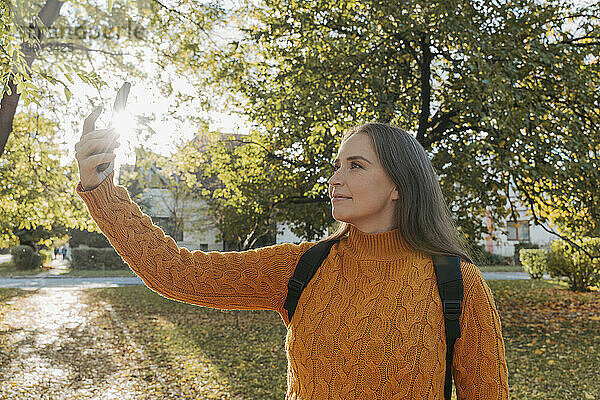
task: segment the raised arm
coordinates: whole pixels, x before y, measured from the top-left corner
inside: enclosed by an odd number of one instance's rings
[[[459,400],[508,400],[508,376],[500,320],[496,309],[491,291],[485,282],[481,273],[474,265],[467,263],[462,263],[461,267],[464,281],[464,289],[463,310],[460,323],[461,329],[461,337],[456,341],[453,366],[455,383]]]
[[[130,200],[128,192],[122,187],[112,185],[112,174],[93,191],[85,191],[80,183],[76,189],[87,205],[91,215],[114,248],[148,287],[166,297],[194,304],[223,309],[267,309],[281,311],[287,292],[287,283],[300,256],[311,244],[282,244],[241,252],[191,252],[185,248],[179,248],[173,239],[152,223],[150,217],[142,213],[138,206]]]
[[[147,286],[166,297],[185,302],[209,307],[229,309],[269,309],[284,313],[283,306],[287,292],[287,283],[301,255],[311,244],[306,242],[301,245],[283,244],[242,252],[192,252],[180,247],[157,226],[153,225],[150,217],[142,213],[138,206],[132,202],[126,189],[113,184],[113,163],[102,173],[97,172],[97,165],[114,160],[110,154],[118,137],[106,130],[94,130],[94,122],[100,112],[97,108],[85,121],[82,139],[76,146],[81,179],[76,190],[85,202],[92,217],[115,249]]]

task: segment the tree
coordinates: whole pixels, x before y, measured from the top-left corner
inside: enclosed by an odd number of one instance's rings
[[[166,6],[162,2],[153,0],[120,1],[114,7],[111,0],[108,11],[95,3],[84,0],[69,1],[69,9],[64,12],[63,3],[57,0],[45,0],[42,4],[1,0],[0,5],[1,14],[0,25],[0,94],[1,98],[0,119],[0,157],[12,131],[13,120],[21,97],[26,108],[31,102],[40,105],[43,96],[40,92],[46,83],[62,87],[67,103],[71,97],[71,89],[77,78],[99,90],[104,86],[113,86],[114,82],[106,82],[101,69],[110,68],[113,73],[119,71],[130,77],[145,78],[147,73],[139,61],[148,59],[150,54],[155,56],[160,67],[159,76],[153,80],[162,92],[170,95],[173,91],[170,66],[174,62],[192,64],[204,41],[211,39],[209,33],[214,22],[222,16],[224,10],[217,4],[207,4],[194,0],[182,0],[178,8],[195,10],[190,13]],[[177,102],[188,102],[194,97],[201,97],[175,91]],[[199,72],[191,67],[184,72],[192,77]],[[136,62],[125,61],[125,55],[136,55]]]
[[[245,250],[274,243],[276,238],[275,209],[271,203],[271,190],[261,183],[267,182],[265,175],[273,175],[272,166],[266,163],[248,164],[249,156],[244,153],[254,149],[242,146],[243,135],[227,135],[208,131],[206,124],[192,141],[183,144],[173,156],[172,161],[177,170],[182,182],[190,191],[196,199],[202,199],[206,206],[211,221],[219,232],[218,239],[224,242],[226,250]],[[233,179],[243,182],[243,187],[236,187],[232,192],[230,184]]]
[[[65,166],[60,164],[61,151],[55,142],[56,126],[41,116],[31,117],[19,113],[15,118],[15,135],[8,144],[4,156],[0,161],[0,175],[3,179],[0,183],[0,247],[18,243],[20,238],[28,237],[32,245],[64,234],[66,225],[83,229],[92,229],[93,223],[82,201],[74,196],[73,190],[78,180],[77,168],[74,162]]]
[[[198,4],[194,0],[182,2],[180,7],[194,9],[188,14],[168,7],[157,1],[121,1],[109,12],[95,3],[84,0],[71,2],[64,8],[62,2],[51,0],[24,2],[11,2],[0,0],[0,94],[2,101],[0,111],[0,150],[2,198],[0,221],[0,243],[16,242],[15,229],[25,232],[38,232],[40,227],[57,228],[59,222],[67,224],[69,228],[96,229],[80,199],[75,196],[72,189],[77,181],[77,168],[73,161],[67,170],[58,166],[61,151],[58,146],[63,145],[55,134],[58,126],[63,130],[73,128],[65,124],[65,114],[84,119],[81,104],[70,103],[71,89],[77,80],[93,85],[101,96],[101,89],[114,83],[105,81],[106,70],[143,78],[146,74],[141,63],[126,61],[125,55],[137,55],[137,60],[146,60],[148,52],[162,58],[160,78],[153,79],[163,93],[175,93],[179,102],[185,101],[191,95],[179,93],[173,89],[167,66],[171,59],[190,54],[190,49],[205,40],[212,23],[221,14],[219,5]],[[31,130],[30,118],[39,121],[39,131]],[[21,127],[15,118],[19,104],[22,108]],[[21,147],[26,142],[31,149],[31,154],[22,154]],[[52,137],[52,141],[40,140],[41,136]],[[177,37],[182,29],[187,29],[187,34]],[[34,241],[43,239],[37,233]],[[32,139],[31,132],[38,132]],[[174,41],[165,46],[167,40]]]
[[[153,221],[169,235],[179,241],[183,239],[176,239],[183,236],[184,229],[201,233],[207,230],[205,222],[207,213],[204,206],[203,199],[195,195],[183,181],[181,171],[171,157],[165,157],[141,147],[136,149],[136,165],[121,169],[120,183],[127,188],[132,198],[140,207],[142,211],[153,216]],[[167,220],[162,220],[156,216],[156,212],[167,214]]]
[[[536,223],[557,234],[549,224],[551,214],[592,227],[598,224],[598,184],[599,103],[600,7],[597,3],[574,10],[566,1],[543,2],[528,0],[513,2],[412,0],[399,4],[374,1],[291,1],[274,0],[249,8],[244,37],[217,51],[206,61],[218,82],[243,96],[239,106],[258,127],[252,139],[260,150],[255,163],[268,159],[286,179],[286,185],[278,189],[278,177],[262,185],[277,188],[272,198],[285,198],[290,206],[302,198],[311,212],[300,213],[292,206],[281,217],[293,222],[299,235],[324,229],[322,210],[326,195],[326,178],[332,173],[330,164],[342,131],[361,122],[376,121],[397,124],[413,134],[430,155],[441,180],[443,192],[463,232],[474,242],[487,231],[479,219],[489,207],[495,220],[515,215],[515,203],[507,211],[505,206],[515,187],[520,200],[529,205]],[[286,192],[288,186],[296,186],[295,197]],[[231,188],[244,186],[240,179]]]

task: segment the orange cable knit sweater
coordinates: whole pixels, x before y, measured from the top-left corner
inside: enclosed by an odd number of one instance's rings
[[[78,184],[77,192],[87,204],[91,215],[119,254],[150,288],[166,297],[188,303],[221,309],[262,309],[278,311],[287,327],[288,389],[286,399],[443,399],[446,348],[443,315],[431,258],[406,246],[395,231],[368,235],[352,227],[348,237],[336,244],[303,293],[291,324],[283,307],[287,292],[287,284],[300,257],[313,243],[282,244],[241,252],[193,252],[180,248],[131,201],[126,189],[113,185],[112,174],[97,188],[87,192]],[[464,307],[460,322],[462,337],[456,341],[453,368],[459,399],[508,399],[507,369],[500,323],[491,292],[478,269],[470,263],[461,262],[464,285]]]

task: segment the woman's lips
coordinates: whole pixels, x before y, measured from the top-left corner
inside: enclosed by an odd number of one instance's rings
[[[346,197],[334,197],[333,199],[332,197],[332,202],[345,200],[349,200],[352,198]]]

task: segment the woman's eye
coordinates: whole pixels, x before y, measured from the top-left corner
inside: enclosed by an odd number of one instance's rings
[[[356,167],[361,168],[363,167],[359,164],[355,162],[352,162],[351,165],[351,169],[354,169]],[[333,165],[333,171],[335,171],[341,167],[338,165]]]

